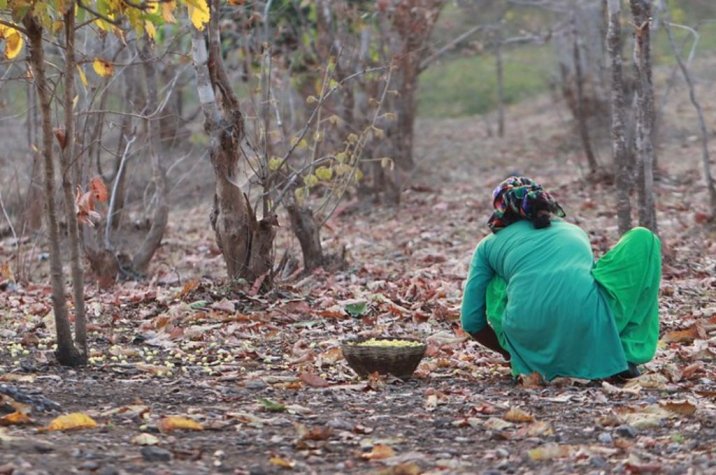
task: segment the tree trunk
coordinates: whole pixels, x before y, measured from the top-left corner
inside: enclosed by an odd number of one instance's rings
[[[652,138],[652,130],[654,122],[654,99],[650,52],[650,27],[651,5],[648,0],[630,0],[630,4],[635,27],[634,62],[637,74],[636,139],[637,159],[639,178],[638,182],[639,202],[639,224],[657,233],[657,226],[653,188],[654,184],[654,176],[653,171],[655,154]]]
[[[580,136],[590,171],[592,175],[596,174],[598,170],[598,164],[592,148],[589,130],[587,112],[585,107],[584,84],[584,79],[582,71],[582,59],[581,61],[579,34],[577,30],[576,15],[572,19],[573,50],[575,87],[576,90],[577,120]]]
[[[600,2],[569,2],[575,6],[571,10],[573,26],[555,34],[554,42],[561,81],[562,94],[569,109],[576,122],[580,120],[580,114],[587,123],[591,141],[599,143],[609,137],[609,102],[603,65],[605,56],[604,47],[604,17]],[[577,73],[577,64],[575,60],[575,27],[582,41],[577,45],[578,51],[581,81],[574,80]],[[582,88],[580,106],[579,93],[576,87],[580,83]],[[582,134],[578,128],[576,132]]]
[[[505,100],[504,93],[504,75],[502,49],[502,37],[498,31],[495,41],[495,45],[494,47],[496,66],[497,88],[498,123],[498,135],[500,138],[504,137],[505,118],[504,109]]]
[[[292,229],[301,247],[305,271],[310,272],[322,266],[325,261],[319,232],[319,228],[312,210],[310,208],[299,206],[295,199],[294,190],[290,190],[286,195],[286,208],[291,224]]]
[[[219,31],[219,0],[211,0],[211,18],[208,26],[209,48],[208,53],[203,32],[194,28],[192,36],[192,57],[196,74],[198,97],[205,120],[205,129],[210,137],[210,155],[216,181],[211,222],[231,280],[245,279],[251,282],[263,277],[265,286],[271,284],[273,259],[272,250],[276,222],[275,217],[265,217],[261,221],[257,221],[245,194],[233,180],[241,157],[240,148],[244,136],[243,119],[238,100],[231,89],[223,64],[221,55]],[[221,112],[214,93],[215,87],[221,92],[222,100]]]
[[[74,366],[81,364],[83,359],[73,342],[65,297],[65,290],[59,239],[59,230],[54,191],[55,175],[52,150],[53,134],[51,122],[51,93],[45,73],[44,56],[42,45],[42,27],[29,13],[23,20],[29,40],[30,60],[41,109],[42,145],[42,152],[44,168],[45,200],[48,234],[50,250],[50,271],[52,286],[52,298],[56,329],[57,343],[56,358],[60,364]]]
[[[70,8],[64,16],[65,38],[66,42],[64,107],[65,119],[65,143],[61,145],[61,154],[62,186],[64,198],[69,240],[72,283],[75,311],[75,339],[83,358],[82,364],[86,363],[88,353],[87,348],[86,319],[84,300],[84,277],[78,225],[75,209],[72,179],[72,169],[80,167],[75,162],[76,154],[75,139],[75,121],[73,107],[73,103],[75,91],[74,82],[76,64],[74,50],[75,24],[74,8]]]
[[[155,198],[154,211],[150,228],[138,251],[134,256],[132,262],[133,269],[140,273],[145,273],[150,262],[160,244],[167,226],[169,210],[167,202],[167,193],[166,172],[159,156],[161,149],[159,123],[159,119],[154,115],[146,119],[149,142],[149,151],[151,159],[155,192]],[[150,114],[161,113],[157,109],[159,105],[157,86],[157,76],[154,57],[149,44],[145,44],[139,56],[142,57],[147,89],[147,109]]]
[[[609,24],[607,40],[608,52],[611,68],[611,133],[613,161],[615,166],[618,226],[620,235],[631,229],[631,210],[630,193],[632,186],[631,167],[626,142],[625,128],[626,124],[622,56],[622,49],[620,15],[620,0],[605,0],[608,5]]]

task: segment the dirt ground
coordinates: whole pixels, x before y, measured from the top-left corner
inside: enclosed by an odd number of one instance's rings
[[[53,363],[49,290],[43,282],[22,286],[6,286],[0,294],[0,378],[5,384],[60,403],[61,411],[32,410],[30,424],[0,427],[0,474],[88,473],[95,474],[172,474],[377,473],[392,474],[483,473],[487,474],[566,473],[716,473],[716,373],[713,368],[716,346],[709,332],[716,328],[716,231],[702,220],[708,204],[700,176],[700,149],[685,125],[693,116],[689,107],[675,106],[667,119],[673,124],[658,151],[662,173],[657,185],[658,215],[665,259],[661,292],[662,341],[656,359],[642,368],[644,375],[626,385],[561,379],[543,387],[529,380],[517,385],[500,359],[465,338],[458,325],[461,289],[473,247],[488,232],[489,192],[504,177],[514,172],[531,175],[557,196],[571,220],[588,230],[597,257],[618,239],[613,192],[608,183],[590,184],[583,179],[584,161],[566,117],[555,118],[549,98],[510,108],[506,138],[489,137],[479,117],[418,123],[416,153],[419,164],[401,207],[368,210],[349,200],[329,222],[323,237],[329,250],[345,245],[351,265],[345,271],[292,278],[267,295],[227,290],[222,283],[224,272],[207,223],[209,199],[193,208],[173,211],[168,235],[147,282],[123,282],[110,292],[89,287],[91,365],[80,369],[64,369]],[[355,336],[418,336],[430,343],[413,379],[357,378],[340,354],[340,341]],[[75,411],[91,416],[98,426],[74,431],[45,431],[55,417]],[[181,416],[199,424],[202,430],[173,429],[167,416]],[[11,246],[3,242],[0,258],[11,256]],[[350,313],[345,308],[358,302],[361,311]]]

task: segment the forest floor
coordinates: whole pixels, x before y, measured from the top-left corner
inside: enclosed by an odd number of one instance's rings
[[[561,379],[546,385],[514,383],[502,360],[467,339],[458,326],[461,287],[474,246],[487,232],[491,188],[513,171],[531,176],[555,193],[572,221],[588,231],[597,257],[618,240],[612,185],[585,181],[583,159],[566,118],[558,119],[548,99],[510,108],[506,138],[489,137],[482,118],[469,118],[419,122],[417,136],[418,169],[400,207],[365,209],[350,200],[333,216],[323,235],[329,249],[346,246],[350,267],[338,273],[319,272],[283,282],[268,295],[228,290],[222,283],[224,271],[207,222],[209,200],[194,208],[173,212],[167,237],[148,281],[119,283],[112,291],[100,291],[90,282],[87,295],[92,361],[87,368],[67,369],[54,364],[51,347],[53,333],[48,286],[44,280],[21,286],[5,284],[0,294],[0,382],[60,403],[61,411],[31,411],[29,424],[0,427],[0,474],[87,473],[106,475],[128,473],[165,474],[381,473],[385,474],[452,473],[710,473],[716,472],[716,340],[709,333],[716,328],[716,231],[704,222],[708,202],[700,175],[700,147],[683,120],[693,114],[685,104],[673,108],[659,148],[658,216],[665,257],[661,293],[662,340],[656,358],[642,368],[643,376],[624,385]],[[428,350],[412,380],[387,378],[358,379],[341,356],[340,341],[355,335],[417,336],[428,340]],[[80,411],[96,420],[97,427],[72,431],[46,430],[57,415]],[[178,430],[183,421],[168,416],[187,418],[200,430]],[[10,243],[2,243],[0,258],[13,256]]]

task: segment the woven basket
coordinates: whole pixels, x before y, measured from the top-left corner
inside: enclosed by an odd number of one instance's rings
[[[390,374],[403,379],[411,377],[424,355],[427,347],[420,340],[409,338],[399,338],[383,337],[376,340],[403,340],[420,342],[420,345],[399,347],[357,346],[367,338],[350,340],[342,343],[342,352],[350,367],[361,377],[365,377],[374,372],[385,374]]]

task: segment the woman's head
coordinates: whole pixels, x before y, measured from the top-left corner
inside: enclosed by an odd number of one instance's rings
[[[560,205],[538,184],[529,178],[525,177],[510,176],[493,190],[493,204],[494,210],[487,224],[494,233],[519,220],[530,220],[537,229],[550,226],[550,219],[552,214],[562,217],[566,216]]]

